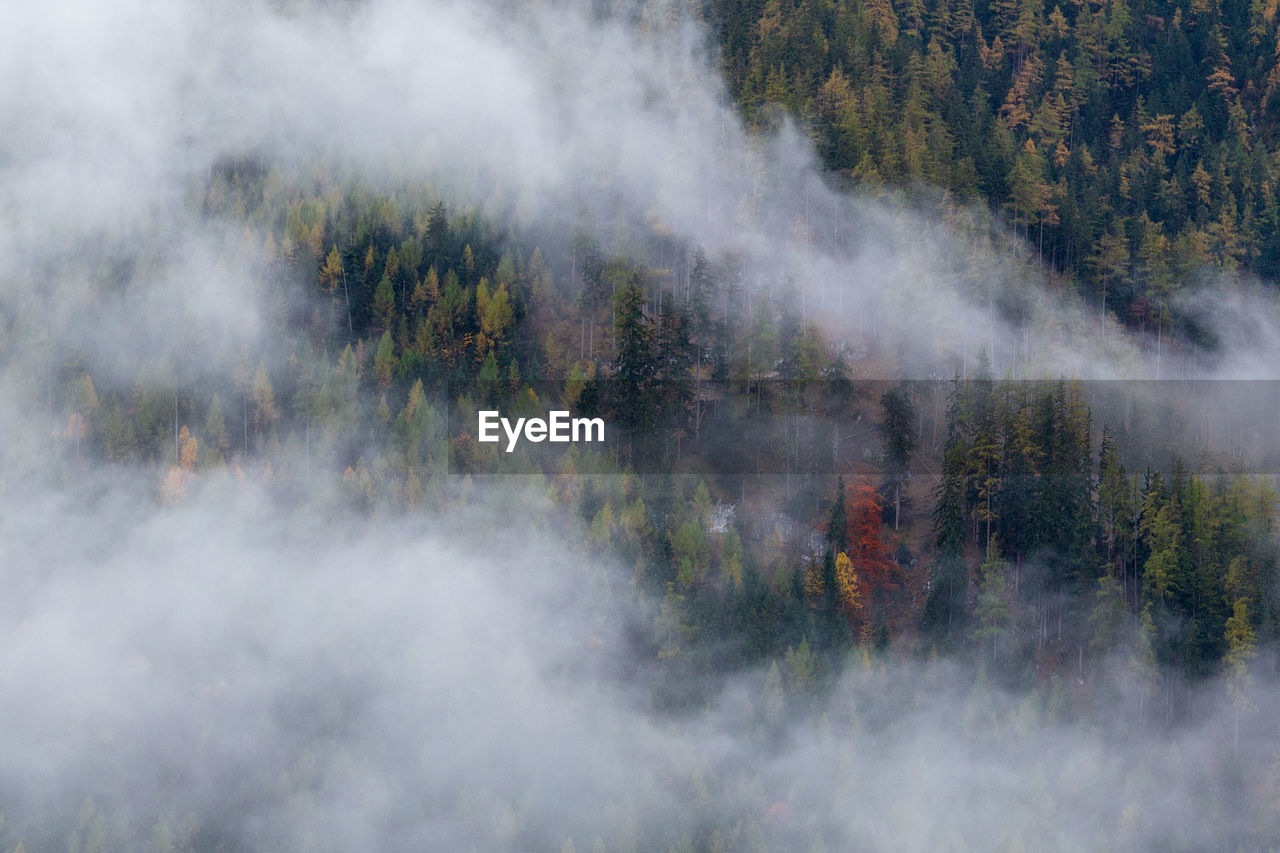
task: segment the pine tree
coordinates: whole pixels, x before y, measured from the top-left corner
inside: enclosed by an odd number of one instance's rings
[[[978,603],[976,610],[978,625],[973,634],[973,638],[980,643],[990,640],[993,660],[997,658],[999,639],[1003,637],[1011,620],[1011,611],[1007,578],[1008,564],[1001,558],[997,542],[993,539],[988,546],[986,558],[979,569],[981,578]]]
[[[652,325],[645,313],[646,300],[634,279],[624,286],[618,293],[614,334],[617,352],[613,377],[615,381],[617,398],[615,406],[621,425],[630,430],[641,430],[649,424],[654,414],[653,395],[656,366]]]
[[[1228,649],[1226,661],[1228,672],[1228,693],[1235,710],[1234,721],[1234,747],[1237,758],[1239,753],[1239,727],[1241,714],[1255,709],[1249,695],[1250,682],[1249,665],[1256,655],[1254,630],[1251,621],[1247,599],[1239,598],[1234,603],[1233,614],[1226,622],[1226,640]]]
[[[213,394],[205,421],[204,433],[211,452],[217,453],[219,462],[230,449],[230,441],[219,395]]]
[[[915,423],[916,413],[909,393],[901,388],[892,388],[882,395],[881,404],[885,412],[885,420],[882,428],[885,440],[887,454],[884,479],[885,493],[893,498],[893,526],[896,531],[901,523],[902,492],[910,476],[910,458],[916,447]]]
[[[389,330],[394,326],[396,316],[396,309],[394,289],[390,277],[385,274],[379,281],[373,295],[372,313],[374,329]]]
[[[389,387],[392,381],[397,364],[392,337],[390,331],[385,331],[380,338],[374,357],[374,374],[380,387],[385,388]]]
[[[281,413],[276,403],[273,388],[264,364],[260,364],[255,372],[252,380],[251,393],[253,408],[253,421],[254,435],[261,438],[264,433],[269,433],[280,419]]]
[[[842,477],[838,479],[835,498],[829,510],[825,531],[826,551],[832,554],[847,550],[848,545],[848,538],[847,533],[848,517],[846,509],[846,487]]]

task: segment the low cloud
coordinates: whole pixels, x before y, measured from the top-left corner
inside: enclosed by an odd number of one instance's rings
[[[45,3],[15,11],[0,45],[0,320],[0,427],[12,438],[0,452],[0,690],[0,805],[5,845],[200,849],[563,849],[681,849],[991,848],[1199,848],[1262,844],[1277,838],[1277,731],[1265,712],[1237,714],[1218,684],[1203,687],[1203,710],[1166,729],[1140,725],[1150,712],[1125,659],[1114,663],[1114,694],[1085,709],[1055,707],[1066,688],[1009,695],[953,662],[855,661],[827,694],[811,697],[787,675],[754,670],[690,688],[701,704],[675,713],[654,707],[655,666],[638,657],[659,605],[631,594],[628,569],[583,548],[584,532],[530,492],[480,489],[472,508],[428,516],[347,517],[320,485],[308,499],[229,475],[207,477],[174,507],[160,502],[154,471],[95,464],[49,466],[54,391],[42,383],[75,358],[123,384],[152,368],[186,376],[222,373],[279,353],[259,251],[236,226],[204,217],[198,201],[216,165],[238,157],[285,171],[322,161],[384,187],[429,181],[454,202],[566,229],[588,220],[608,243],[660,226],[721,259],[735,257],[760,292],[796,281],[806,316],[840,338],[906,339],[922,376],[976,364],[984,348],[1001,375],[1151,376],[1150,343],[1111,330],[1015,264],[965,244],[928,214],[828,189],[801,134],[787,124],[769,139],[749,139],[729,107],[702,29],[681,14],[592,15],[575,6],[384,2],[351,5]],[[1271,375],[1262,357],[1280,337],[1244,289],[1211,322],[1223,330],[1249,319],[1247,343],[1213,369],[1221,375]],[[1260,674],[1253,702],[1271,708],[1276,686]]]

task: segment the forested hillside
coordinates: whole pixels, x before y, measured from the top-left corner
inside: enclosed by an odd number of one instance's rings
[[[0,152],[13,201],[0,214],[0,693],[0,850],[594,850],[1266,849],[1280,841],[1280,657],[1280,390],[1271,371],[1230,378],[1280,351],[1274,275],[1280,256],[1280,26],[1274,6],[996,0],[775,0],[554,4],[376,0],[339,8],[320,3],[143,9],[80,32],[38,9],[31,16],[80,87],[32,70],[30,86],[0,92],[0,113],[18,129]],[[482,442],[477,413],[543,418],[556,409],[604,423],[601,442]],[[0,47],[42,70],[26,36],[0,35]]]
[[[1164,330],[1190,318],[1178,316],[1177,297],[1205,276],[1248,273],[1273,279],[1280,261],[1280,160],[1280,74],[1276,10],[1266,3],[1166,2],[982,2],[939,0],[835,3],[828,0],[714,0],[711,5],[728,83],[747,116],[766,126],[779,106],[805,125],[828,168],[860,184],[911,188],[926,184],[997,209],[1046,266],[1071,273],[1081,296],[1137,329]]]
[[[202,203],[209,217],[228,217],[260,246],[284,360],[280,371],[243,360],[230,375],[138,380],[114,387],[99,369],[71,360],[62,374],[61,454],[70,476],[92,457],[160,465],[162,499],[179,502],[201,477],[230,467],[293,484],[336,481],[354,510],[396,512],[453,501],[458,477],[534,475],[589,526],[591,541],[631,563],[641,602],[657,595],[655,653],[671,667],[686,657],[718,671],[756,664],[803,645],[832,676],[858,645],[918,654],[964,651],[1030,688],[1052,673],[1074,671],[1083,697],[1115,649],[1141,644],[1148,690],[1184,686],[1224,671],[1235,629],[1249,631],[1248,646],[1272,640],[1278,629],[1276,495],[1257,454],[1212,447],[1205,432],[1168,432],[1155,421],[1198,398],[1197,386],[1133,383],[999,382],[988,376],[955,382],[877,381],[874,338],[857,353],[837,346],[814,324],[803,324],[787,294],[758,295],[748,323],[742,310],[712,311],[736,300],[728,273],[694,250],[684,297],[671,292],[672,274],[636,256],[609,255],[590,239],[556,239],[549,250],[476,214],[455,215],[428,193],[374,194],[354,183],[321,196],[302,189],[313,177],[294,180],[240,163],[221,168]],[[477,443],[476,409],[535,415],[554,406],[607,418],[611,441],[538,458]],[[1228,434],[1255,417],[1257,392],[1247,383],[1219,407],[1233,418],[1216,426]]]
[[[687,299],[669,291],[670,272],[580,239],[557,240],[546,253],[531,237],[471,213],[457,215],[429,192],[380,195],[351,182],[324,194],[303,189],[315,181],[235,162],[218,169],[201,203],[204,215],[234,223],[258,246],[279,349],[275,369],[243,358],[229,373],[161,374],[145,364],[133,381],[69,355],[56,377],[58,477],[72,484],[100,462],[149,469],[152,499],[176,509],[200,501],[227,479],[324,505],[341,517],[369,520],[485,504],[485,486],[534,488],[568,517],[551,523],[573,537],[576,560],[618,562],[620,571],[589,579],[609,600],[580,630],[604,632],[612,611],[631,620],[625,655],[648,682],[648,701],[663,713],[685,714],[749,672],[760,732],[778,732],[787,713],[811,715],[850,677],[886,661],[959,660],[1053,720],[1100,720],[1126,695],[1133,727],[1154,731],[1186,718],[1204,690],[1248,716],[1252,677],[1275,672],[1269,649],[1280,629],[1276,527],[1280,498],[1250,452],[1233,452],[1154,422],[1182,406],[1199,406],[1196,384],[1008,382],[982,375],[963,381],[879,380],[875,341],[852,353],[799,319],[792,303],[759,295],[749,323],[727,323],[709,308],[733,300],[728,272],[693,250]],[[477,443],[475,413],[480,404],[532,415],[557,405],[608,419],[610,441],[546,456],[518,455]],[[1216,413],[1226,433],[1250,426],[1262,383],[1248,383]],[[1239,837],[1262,838],[1275,827],[1261,814]],[[761,832],[758,816],[734,828],[732,837]]]

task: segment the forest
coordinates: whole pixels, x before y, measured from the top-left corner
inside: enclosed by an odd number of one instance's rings
[[[368,50],[407,77],[392,36],[403,19],[501,45],[550,37],[549,86],[560,92],[576,25],[640,66],[700,75],[717,111],[668,81],[643,94],[600,72],[629,134],[691,112],[714,164],[745,173],[668,197],[636,189],[611,144],[579,174],[530,177],[516,154],[478,165],[427,135],[488,145],[487,112],[440,96],[457,127],[399,108],[400,83],[340,59],[358,89],[425,138],[426,172],[388,164],[399,149],[295,120],[317,142],[198,145],[148,129],[176,165],[136,207],[117,195],[110,210],[35,194],[46,152],[23,136],[3,170],[24,178],[0,235],[15,251],[0,269],[0,399],[11,440],[0,458],[5,602],[0,657],[15,759],[0,759],[0,850],[497,849],[548,850],[1267,849],[1280,842],[1280,734],[1274,727],[1280,623],[1280,452],[1273,435],[1280,404],[1275,376],[1231,373],[1233,364],[1272,364],[1278,220],[1280,29],[1273,3],[909,0],[710,0],[700,4],[604,3],[500,23],[418,3],[371,4],[370,22],[315,4],[244,12],[267,46],[285,29],[337,56],[310,25],[379,32]],[[476,440],[479,409],[520,417],[560,409],[608,423],[605,443],[504,448]],[[886,222],[947,254],[895,261],[912,239],[878,241]],[[574,97],[557,115],[580,137],[595,133]],[[85,155],[75,144],[53,161],[74,177]],[[1226,327],[1215,308],[1241,310],[1259,325]],[[186,61],[164,55],[156,64],[188,86]],[[108,151],[121,115],[85,138]],[[934,300],[958,325],[929,329]]]
[[[1177,310],[1177,294],[1195,287],[1208,270],[1274,277],[1277,266],[1276,97],[1280,73],[1275,54],[1275,12],[1265,4],[1081,2],[794,2],[751,0],[710,4],[729,85],[747,116],[766,124],[775,105],[792,112],[812,136],[826,166],[854,183],[907,188],[926,183],[960,199],[978,199],[1005,214],[1010,230],[1027,241],[1039,263],[1067,276],[1079,295],[1128,325],[1153,331],[1191,326],[1197,322]]]

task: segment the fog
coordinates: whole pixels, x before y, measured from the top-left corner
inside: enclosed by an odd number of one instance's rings
[[[671,849],[1224,848],[1276,839],[1280,735],[1270,714],[1277,688],[1260,676],[1251,695],[1263,712],[1237,715],[1222,684],[1206,684],[1189,722],[1144,729],[1146,698],[1126,654],[1107,664],[1093,708],[1071,709],[1001,690],[953,661],[914,661],[897,650],[864,665],[855,659],[833,689],[812,696],[789,676],[754,670],[696,687],[693,708],[659,708],[652,697],[662,669],[646,652],[659,606],[630,592],[630,568],[584,546],[584,529],[536,485],[482,488],[431,514],[350,516],[322,477],[304,499],[255,472],[202,475],[175,506],[159,500],[156,471],[90,461],[54,466],[67,390],[45,386],[72,359],[121,384],[143,375],[229,376],[245,361],[284,361],[256,247],[237,228],[202,217],[196,200],[218,162],[244,156],[286,169],[322,160],[380,187],[430,183],[456,204],[559,227],[610,222],[604,241],[620,251],[658,225],[717,259],[743,258],[753,286],[766,292],[790,278],[833,339],[904,340],[922,375],[945,375],[987,350],[999,376],[1154,377],[1158,371],[1271,378],[1280,337],[1259,296],[1236,286],[1207,321],[1232,346],[1193,364],[1153,361],[1152,342],[1121,333],[997,252],[975,252],[941,222],[901,201],[839,195],[827,187],[801,134],[785,122],[766,140],[748,139],[717,76],[707,34],[677,10],[450,2],[339,4],[52,2],[12,9],[0,45],[0,505],[0,808],[4,849],[495,849]],[[300,471],[301,458],[284,449],[276,468]]]
[[[652,623],[626,594],[623,568],[569,543],[586,539],[556,506],[527,491],[492,496],[442,519],[336,519],[321,509],[289,509],[259,489],[214,476],[177,507],[156,507],[137,482],[87,483],[87,496],[8,496],[3,516],[4,580],[0,786],[7,842],[45,850],[100,836],[108,849],[166,849],[155,836],[169,830],[183,849],[558,849],[571,838],[579,849],[668,849],[686,839],[697,847],[792,849],[821,837],[830,849],[1039,848],[1107,847],[1204,849],[1274,831],[1275,779],[1243,779],[1233,749],[1230,705],[1167,731],[1143,728],[1137,678],[1126,660],[1114,661],[1105,699],[1079,723],[1041,699],[1002,693],[945,661],[855,663],[830,695],[811,697],[787,675],[784,693],[770,692],[758,671],[732,676],[703,706],[676,713],[655,710],[649,697],[656,665],[633,659],[632,635]],[[1274,718],[1246,715],[1242,750],[1275,750]],[[1277,697],[1260,685],[1254,699],[1264,708]]]
[[[0,113],[13,130],[0,145],[6,202],[3,233],[7,288],[29,288],[52,302],[18,303],[35,325],[47,325],[108,259],[145,250],[153,266],[125,288],[134,299],[111,329],[129,328],[127,340],[100,339],[101,348],[116,356],[134,340],[152,357],[165,339],[153,330],[200,329],[215,353],[169,347],[174,358],[225,358],[254,333],[255,277],[233,267],[209,278],[209,259],[251,257],[197,218],[190,200],[219,161],[247,157],[284,169],[319,158],[383,187],[428,183],[462,206],[563,232],[586,224],[611,251],[630,251],[653,229],[662,229],[717,260],[734,259],[755,291],[777,292],[787,280],[798,288],[806,321],[823,324],[837,340],[872,337],[918,350],[910,362],[921,375],[949,375],[954,365],[965,372],[985,350],[997,375],[1138,378],[1157,373],[1145,345],[1104,326],[1067,295],[1000,254],[980,211],[959,208],[975,224],[958,232],[902,200],[848,197],[829,189],[802,134],[785,118],[773,135],[751,140],[743,131],[716,72],[708,33],[674,10],[587,14],[576,4],[413,3],[389,1],[346,6],[176,3],[159,10],[139,4],[60,3],[25,11],[7,36]]]
[[[337,519],[322,510],[288,509],[261,490],[215,476],[174,507],[156,507],[136,482],[88,483],[88,497],[7,498],[3,515],[4,573],[0,787],[9,846],[24,838],[28,850],[62,848],[74,837],[91,849],[166,849],[156,837],[170,831],[179,849],[559,849],[571,838],[578,849],[669,849],[686,839],[699,849],[795,849],[820,837],[830,849],[1039,848],[1208,849],[1274,832],[1275,778],[1244,778],[1234,756],[1229,704],[1168,730],[1144,727],[1137,678],[1126,659],[1115,660],[1096,708],[1074,724],[1067,708],[998,690],[946,661],[855,663],[830,695],[811,697],[786,675],[784,693],[771,692],[759,671],[733,676],[702,706],[675,713],[655,710],[649,697],[656,664],[634,660],[631,635],[652,623],[625,593],[626,572],[578,545],[586,537],[535,492],[494,495],[442,519]],[[1274,719],[1265,713],[1245,715],[1242,750],[1275,752]],[[1276,699],[1271,686],[1259,686],[1254,699],[1264,708]]]
[[[0,148],[5,203],[0,247],[11,311],[41,326],[67,314],[105,263],[142,254],[145,265],[122,288],[131,299],[103,330],[129,329],[125,340],[103,333],[98,348],[116,357],[134,341],[150,357],[163,348],[175,359],[226,358],[261,334],[253,308],[262,295],[249,261],[254,253],[200,219],[193,200],[218,162],[245,157],[283,170],[319,160],[381,188],[429,185],[461,207],[566,234],[576,226],[591,229],[608,251],[631,252],[657,230],[739,266],[752,290],[778,293],[787,281],[797,288],[805,321],[820,323],[836,341],[873,340],[908,352],[901,369],[926,377],[968,373],[984,352],[997,376],[1020,378],[1274,377],[1276,318],[1265,297],[1245,285],[1223,282],[1212,314],[1183,298],[1217,346],[1192,352],[1125,333],[1024,257],[982,209],[956,204],[949,224],[904,197],[851,196],[831,190],[803,133],[783,116],[772,135],[746,135],[718,75],[709,34],[675,4],[619,4],[609,12],[579,4],[383,0],[353,4],[174,3],[157,10],[143,3],[97,4],[68,1],[19,10],[0,61],[0,110],[8,130]],[[164,346],[185,331],[199,329],[204,348]]]

